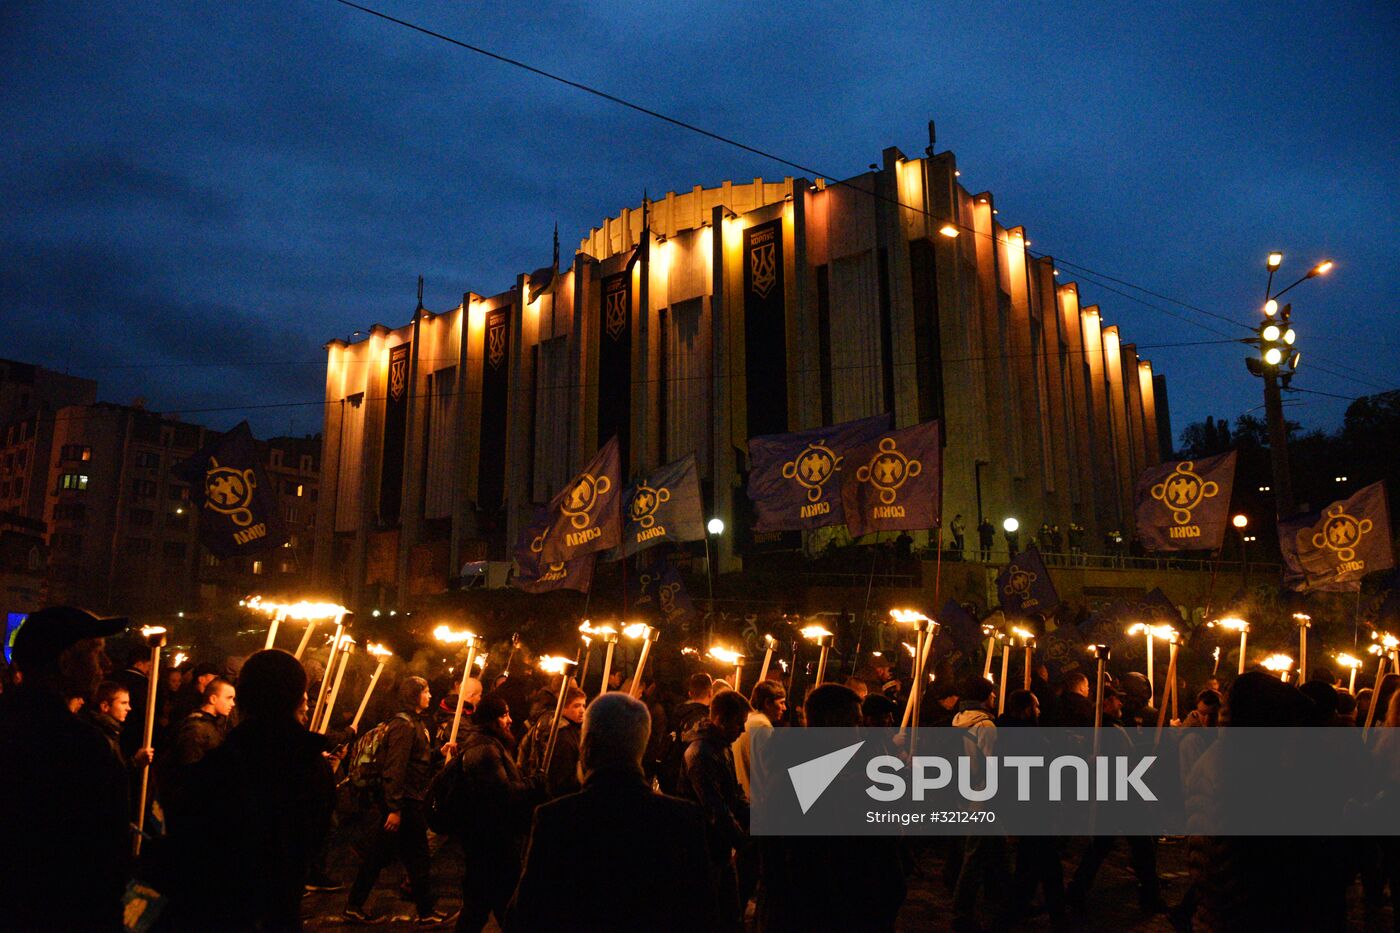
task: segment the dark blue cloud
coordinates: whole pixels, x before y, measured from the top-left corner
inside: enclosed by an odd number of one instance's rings
[[[413,309],[415,276],[426,273],[429,307],[449,307],[467,290],[492,294],[546,261],[554,222],[567,245],[641,195],[796,172],[326,1],[9,5],[0,10],[0,171],[10,209],[0,214],[0,296],[6,302],[7,354],[96,375],[104,396],[173,410],[320,399],[320,344],[376,321],[401,323]],[[999,5],[683,2],[476,4],[382,0],[384,10],[726,133],[838,177],[858,173],[888,145],[921,154],[926,119],[938,122],[938,147],[955,149],[967,187],[995,191],[1003,222],[1026,225],[1035,248],[1245,322],[1258,315],[1266,251],[1282,247],[1294,275],[1324,255],[1339,260],[1335,276],[1294,292],[1305,363],[1297,385],[1348,396],[1398,384],[1393,233],[1400,210],[1400,13],[1393,4],[1164,4],[1132,7],[1078,3]],[[1259,404],[1259,385],[1244,373],[1240,345],[1149,350],[1169,380],[1176,425],[1213,413],[1230,416]],[[1213,338],[1214,334],[1085,282],[1081,293],[1139,345]],[[1335,425],[1346,402],[1298,395],[1290,412],[1309,426]],[[287,430],[289,409],[250,413],[260,433]],[[290,408],[296,430],[315,430],[319,407]],[[1163,304],[1213,328],[1222,322]]]

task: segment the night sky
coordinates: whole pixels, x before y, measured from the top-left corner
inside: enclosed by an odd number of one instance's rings
[[[455,307],[463,292],[500,293],[522,272],[548,264],[555,221],[567,254],[591,226],[652,194],[797,172],[328,1],[153,3],[9,3],[0,8],[0,168],[6,207],[0,214],[0,354],[98,379],[101,399],[147,404],[222,429],[247,416],[258,435],[319,431],[325,340],[410,319],[421,272],[429,309]],[[1297,287],[1294,307],[1304,360],[1295,386],[1348,397],[1400,386],[1396,296],[1400,291],[1400,5],[1370,4],[935,5],[826,3],[776,6],[729,2],[476,4],[382,0],[379,9],[622,96],[842,178],[861,172],[889,145],[921,156],[927,119],[938,123],[938,148],[955,151],[966,187],[995,193],[1002,223],[1026,226],[1033,248],[1244,323],[1254,321],[1264,294],[1266,252],[1285,250],[1284,284],[1325,256],[1339,263],[1332,276]],[[1175,430],[1210,413],[1233,417],[1263,401],[1236,344],[1143,349],[1168,381]],[[1081,281],[1081,294],[1138,345],[1217,340],[1246,331],[1157,297],[1139,296],[1187,321]],[[1309,427],[1337,427],[1348,402],[1319,395],[1291,395],[1288,414]]]

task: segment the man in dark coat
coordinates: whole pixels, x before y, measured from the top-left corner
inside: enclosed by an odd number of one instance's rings
[[[581,741],[582,790],[542,806],[536,811],[525,865],[504,925],[506,931],[570,930],[627,933],[660,930],[701,933],[715,929],[713,870],[706,849],[703,813],[695,804],[652,792],[643,777],[642,759],[651,725],[645,704],[619,691],[599,697],[586,710]],[[638,867],[619,880],[618,865]]]
[[[473,714],[472,722],[462,741],[460,755],[447,766],[460,768],[464,799],[472,802],[470,822],[459,830],[466,863],[462,890],[463,906],[456,930],[478,933],[492,914],[501,922],[520,872],[521,857],[531,813],[543,797],[542,778],[523,776],[515,761],[515,743],[509,706],[505,698],[494,692],[484,697]]]
[[[365,904],[382,870],[397,857],[404,864],[421,923],[443,923],[448,917],[434,909],[435,898],[432,891],[424,800],[433,775],[433,753],[428,723],[424,715],[431,705],[431,693],[428,683],[422,677],[410,676],[399,685],[399,712],[389,721],[380,753],[384,757],[381,775],[384,819],[368,849],[349,892],[345,918],[361,922],[374,919],[365,912]]]
[[[105,639],[127,626],[126,619],[99,619],[78,609],[58,607],[33,612],[21,625],[12,644],[12,662],[24,681],[0,697],[0,884],[0,927],[15,932],[77,930],[105,933],[122,930],[122,902],[131,844],[128,828],[128,787],[123,766],[98,730],[74,716],[65,704],[68,696],[91,696],[102,677]]]
[[[273,649],[255,652],[242,667],[238,687],[239,725],[192,769],[178,808],[171,815],[171,928],[208,931],[301,930],[301,901],[311,864],[329,828],[333,802],[333,776],[324,754],[324,736],[308,732],[297,713],[306,703],[307,677],[302,665],[289,652]],[[218,849],[219,863],[210,865],[211,844]]]
[[[173,725],[168,747],[163,750],[157,770],[159,796],[166,809],[178,809],[178,800],[191,769],[209,753],[222,743],[226,735],[228,718],[233,711],[236,700],[236,691],[232,684],[220,678],[214,678],[205,685],[203,704]]]
[[[701,726],[697,737],[686,750],[680,785],[681,796],[699,803],[706,816],[712,862],[716,870],[718,899],[722,926],[736,926],[742,915],[733,853],[748,845],[749,802],[738,782],[731,746],[742,733],[752,706],[737,691],[727,690],[716,695],[711,701],[709,718]]]

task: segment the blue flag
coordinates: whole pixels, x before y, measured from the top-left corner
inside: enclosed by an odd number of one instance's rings
[[[686,630],[695,616],[695,608],[679,572],[674,564],[667,560],[661,560],[635,576],[632,603],[636,610],[682,630]]]
[[[1060,602],[1049,573],[1036,548],[1032,546],[1017,555],[995,580],[999,603],[1008,616],[1044,615],[1052,611]]]
[[[244,420],[226,434],[216,436],[199,452],[175,467],[174,473],[190,483],[192,502],[197,512],[200,543],[211,553],[222,558],[254,555],[279,547],[288,540],[288,532],[281,513],[277,489],[268,479],[249,425]]]
[[[1284,581],[1290,588],[1300,591],[1358,591],[1362,578],[1368,573],[1394,567],[1388,509],[1383,483],[1377,482],[1365,487],[1346,499],[1332,504],[1322,512],[1279,521],[1279,545],[1285,563]]]
[[[853,451],[890,428],[890,415],[881,415],[822,428],[786,434],[752,437],[749,442],[750,470],[747,492],[757,512],[753,530],[757,532],[807,530],[844,523],[841,487],[846,458]]]
[[[1237,454],[1232,452],[1203,459],[1163,463],[1144,472],[1139,479],[1136,488],[1135,510],[1136,530],[1143,545],[1148,551],[1219,550],[1229,523],[1229,511]]]
[[[947,669],[955,669],[963,658],[969,658],[975,661],[979,659],[982,642],[979,622],[966,608],[953,599],[948,599],[937,617],[940,627],[934,646],[931,663],[936,667],[941,665]]]
[[[596,554],[590,553],[567,561],[547,562],[543,560],[544,541],[550,530],[549,511],[545,508],[537,508],[531,523],[523,531],[514,551],[516,571],[511,584],[528,593],[541,593],[561,589],[572,589],[586,593],[591,586]]]
[[[622,546],[609,554],[610,558],[626,557],[659,543],[703,540],[705,533],[702,502],[695,458],[693,454],[663,466],[641,481],[627,488],[623,497],[622,515],[623,519]]]
[[[574,477],[564,489],[557,493],[548,508],[549,533],[543,536],[543,559],[551,563],[566,562],[583,555],[616,547],[620,542],[621,469],[618,437],[613,436],[598,452],[582,471]]]
[[[841,493],[847,526],[853,538],[884,531],[932,529],[939,524],[941,491],[941,442],[939,421],[930,421],[905,428],[885,432],[852,453],[843,476]]]

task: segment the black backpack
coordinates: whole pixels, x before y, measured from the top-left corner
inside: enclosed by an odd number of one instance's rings
[[[463,755],[460,749],[456,756],[447,762],[432,779],[425,795],[424,804],[424,815],[429,829],[438,834],[463,834],[472,817],[471,808],[471,788],[465,772]]]
[[[383,772],[383,747],[390,723],[395,719],[400,718],[411,721],[407,713],[399,712],[395,716],[376,725],[353,743],[347,758],[346,778],[354,790],[360,793],[375,793],[381,789]]]
[[[656,777],[657,784],[664,793],[674,795],[678,791],[680,775],[684,768],[684,756],[688,747],[698,736],[697,731],[699,726],[708,719],[709,712],[708,707],[697,704],[681,715],[674,726],[667,733],[659,750]]]

